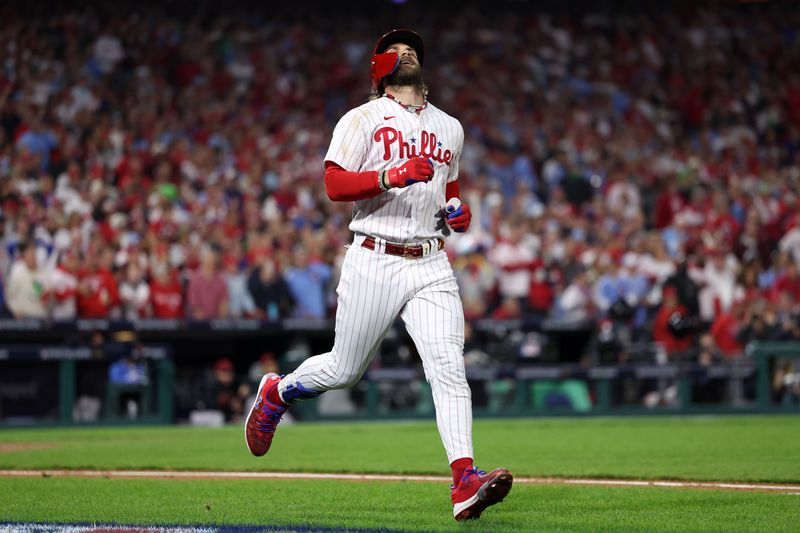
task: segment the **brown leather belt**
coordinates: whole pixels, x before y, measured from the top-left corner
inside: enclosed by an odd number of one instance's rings
[[[417,259],[444,248],[444,240],[437,237],[435,250],[430,242],[416,245],[405,245],[387,242],[385,244],[384,253],[391,255],[399,256],[411,259]],[[376,242],[374,238],[367,236],[361,246],[370,250],[375,250],[376,246]]]

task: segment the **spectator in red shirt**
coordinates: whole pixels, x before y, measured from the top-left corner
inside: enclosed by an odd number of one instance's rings
[[[721,239],[725,248],[730,249],[734,246],[738,238],[740,229],[739,224],[731,212],[730,205],[730,199],[722,190],[717,190],[712,193],[712,205],[706,221],[706,228],[714,231],[717,237]]]
[[[191,318],[198,320],[207,320],[227,316],[228,300],[227,287],[223,277],[219,271],[218,262],[218,256],[215,251],[208,249],[202,255],[200,268],[191,275],[187,293],[188,310]]]
[[[109,318],[120,301],[117,282],[110,269],[113,263],[114,251],[111,247],[105,247],[99,256],[91,252],[87,254],[84,270],[80,270],[77,297],[78,317],[83,318]]]
[[[547,272],[544,266],[541,266],[534,271],[530,287],[528,302],[531,310],[538,313],[548,313],[552,306],[554,298],[554,291],[547,277]]]
[[[152,315],[154,318],[177,319],[184,317],[184,310],[182,289],[174,272],[165,263],[156,263],[153,268],[153,276],[150,285],[150,303],[152,310]]]
[[[784,292],[788,292],[795,301],[800,300],[800,274],[798,274],[798,267],[792,260],[787,258],[784,262],[785,266],[785,271],[777,279],[772,291],[771,298],[772,301],[777,301],[780,293]]]
[[[672,224],[675,214],[684,206],[685,201],[680,193],[674,180],[670,177],[664,181],[664,187],[657,197],[654,218],[654,226],[658,229],[663,229]]]
[[[744,302],[737,300],[729,311],[723,310],[715,319],[711,326],[710,331],[715,343],[723,355],[727,357],[733,357],[740,356],[743,351],[743,347],[738,338],[739,333],[742,326],[741,322],[743,317],[744,307]]]

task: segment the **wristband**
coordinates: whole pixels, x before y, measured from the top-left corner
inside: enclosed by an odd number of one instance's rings
[[[386,177],[388,172],[387,170],[383,170],[378,172],[378,184],[382,191],[387,191],[390,189],[390,185],[389,187],[386,182]]]

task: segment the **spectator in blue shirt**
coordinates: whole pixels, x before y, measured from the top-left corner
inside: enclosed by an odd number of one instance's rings
[[[46,170],[49,164],[50,154],[53,149],[57,146],[57,138],[51,131],[44,128],[39,120],[35,120],[32,124],[30,129],[21,135],[18,140],[18,144],[26,149],[33,155],[38,156],[40,163],[40,167],[42,171]]]
[[[123,357],[112,363],[109,368],[109,380],[112,384],[127,385],[145,385],[149,382],[145,363],[142,359],[135,360],[129,357]]]
[[[327,314],[325,291],[326,286],[331,277],[332,268],[317,258],[310,258],[306,249],[301,245],[296,247],[293,253],[293,266],[287,269],[284,275],[290,291],[296,303],[294,314],[295,318],[325,318]]]

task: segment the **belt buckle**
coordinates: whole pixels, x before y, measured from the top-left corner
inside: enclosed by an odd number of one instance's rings
[[[415,259],[415,257],[411,252],[412,246],[407,245],[403,247],[403,252],[402,257],[406,259]]]

